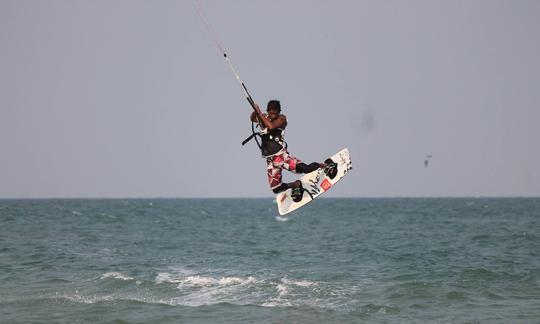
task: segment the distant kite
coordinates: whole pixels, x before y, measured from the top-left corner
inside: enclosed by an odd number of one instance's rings
[[[424,160],[424,164],[427,169],[429,161],[431,159],[432,155],[427,155]]]

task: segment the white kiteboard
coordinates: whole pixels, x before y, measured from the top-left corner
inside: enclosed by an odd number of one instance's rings
[[[328,165],[329,159],[335,164],[337,171],[330,172],[327,175],[324,169],[320,168],[310,173],[304,175],[299,179],[302,183],[303,191],[302,199],[295,202],[291,196],[292,189],[288,189],[285,191],[277,194],[276,198],[279,214],[284,215],[301,207],[308,203],[323,193],[327,191],[342,178],[352,169],[352,163],[348,149],[345,148],[325,161]]]

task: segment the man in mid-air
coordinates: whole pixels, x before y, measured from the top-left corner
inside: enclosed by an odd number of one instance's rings
[[[299,202],[302,198],[303,192],[301,181],[297,180],[291,183],[282,183],[282,168],[297,174],[309,173],[323,167],[326,173],[330,173],[335,172],[336,165],[333,162],[328,164],[324,163],[313,162],[308,165],[295,157],[289,154],[284,138],[284,132],[287,125],[287,120],[285,115],[281,114],[281,108],[279,100],[270,100],[267,105],[267,114],[263,113],[257,104],[254,104],[254,109],[250,117],[251,121],[259,124],[261,128],[261,146],[262,156],[266,159],[268,182],[273,192],[277,194],[290,188],[292,188],[291,194],[293,201]]]

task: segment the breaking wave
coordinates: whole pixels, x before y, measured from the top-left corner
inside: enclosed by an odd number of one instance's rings
[[[164,304],[174,306],[178,305],[196,307],[226,303],[236,305],[252,305],[266,307],[277,307],[306,306],[336,309],[347,307],[357,292],[359,287],[343,287],[325,282],[276,276],[220,276],[205,274],[198,274],[191,271],[176,271],[172,272],[158,272],[153,278],[145,280],[119,272],[107,272],[101,275],[98,282],[90,280],[87,287],[70,292],[58,293],[50,297],[63,302],[70,302],[86,304],[101,303],[107,303],[117,301],[134,301],[152,304]]]

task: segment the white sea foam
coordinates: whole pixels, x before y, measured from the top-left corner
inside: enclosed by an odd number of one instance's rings
[[[256,280],[252,277],[243,278],[237,277],[225,277],[217,278],[202,276],[196,275],[198,276],[190,276],[180,281],[179,287],[185,286],[196,287],[203,287],[222,286],[241,285],[245,285],[253,282]]]
[[[283,278],[282,277],[281,282],[287,285],[293,285],[303,287],[309,287],[318,283],[306,280],[302,280],[296,281],[285,278]]]
[[[216,281],[215,279],[209,277],[197,276],[190,276],[180,281],[181,286],[185,286],[200,287],[209,286],[213,285]]]
[[[182,282],[187,276],[193,275],[196,273],[192,270],[187,269],[180,267],[170,268],[170,272],[162,272],[158,273],[155,279],[155,283],[159,284],[166,283],[172,283],[177,284]]]
[[[226,277],[220,278],[218,282],[219,282],[220,285],[237,285],[235,284],[241,285],[245,285],[250,284],[255,282],[255,278],[250,276],[246,278],[230,277]]]
[[[62,302],[68,301],[83,304],[90,304],[106,302],[123,301],[134,301],[151,304],[164,304],[173,306],[178,304],[174,298],[158,298],[154,296],[141,294],[137,294],[133,295],[129,294],[123,294],[119,293],[102,295],[92,294],[85,295],[80,293],[77,290],[75,293],[69,294],[62,294],[57,293],[50,299],[53,299]]]
[[[76,293],[76,294],[71,295],[55,296],[55,299],[59,299],[58,298],[73,302],[84,304],[95,304],[93,303],[112,301],[118,299],[111,295],[102,296],[92,295],[87,296]]]
[[[289,307],[294,305],[289,301],[285,299],[276,298],[272,298],[262,303],[261,306],[266,307]]]
[[[157,284],[168,283],[177,283],[181,282],[181,278],[177,278],[175,275],[170,273],[165,272],[163,273],[158,273],[155,279],[155,283]]]
[[[239,305],[257,305],[265,307],[280,307],[305,306],[337,309],[350,306],[351,296],[355,294],[350,287],[335,286],[327,283],[302,279],[293,279],[286,277],[223,276],[196,274],[189,270],[177,269],[177,272],[161,272],[157,274],[154,283],[159,284],[167,283],[175,285],[177,292],[172,295],[161,290],[131,290],[125,291],[119,290],[112,294],[99,294],[94,290],[83,292],[75,291],[71,293],[55,296],[61,301],[68,301],[87,304],[102,302],[125,301],[138,301],[151,304],[179,305],[196,307],[224,303]],[[118,272],[106,272],[99,279],[135,280],[125,274]]]
[[[113,215],[106,213],[100,213],[99,215],[103,217],[106,217],[112,219],[116,219],[117,217]]]
[[[287,294],[289,292],[288,287],[287,285],[283,284],[277,284],[276,288],[278,292],[279,296],[283,296]]]
[[[191,271],[182,271],[178,273],[161,272],[157,275],[154,282],[158,284],[165,283],[172,283],[177,285],[180,295],[174,299],[173,303],[178,305],[193,306],[211,305],[222,302],[226,302],[236,304],[259,304],[254,299],[259,300],[264,297],[257,297],[260,293],[259,281],[255,278],[251,276],[242,277],[240,276],[212,276],[200,274],[195,274]]]
[[[218,276],[205,273],[196,273],[190,270],[178,269],[173,272],[159,272],[154,280],[156,284],[168,283],[176,285],[178,292],[169,302],[175,305],[194,306],[194,307],[217,304],[224,302],[239,305],[257,305],[267,307],[285,307],[306,305],[314,307],[320,307],[339,308],[347,304],[354,292],[348,287],[335,286],[322,282],[284,277],[268,277],[264,278],[251,276]]]
[[[133,278],[119,272],[107,272],[101,276],[101,279],[105,279],[109,278],[125,280],[133,280]]]

